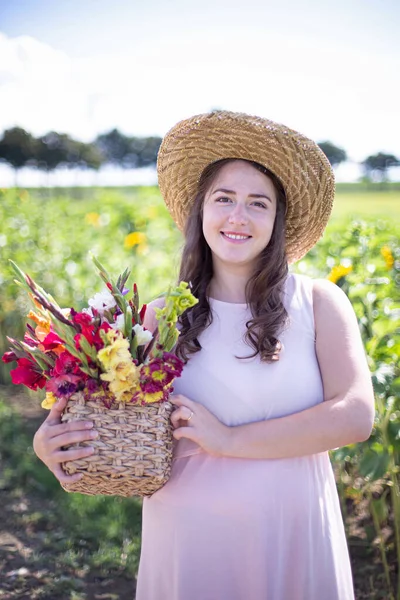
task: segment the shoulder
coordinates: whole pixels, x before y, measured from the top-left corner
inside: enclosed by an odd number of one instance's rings
[[[157,326],[157,322],[155,314],[155,308],[163,308],[165,305],[165,297],[159,297],[147,304],[145,315],[143,321],[143,326],[152,332],[154,332]]]
[[[322,279],[312,280],[312,287],[313,305],[316,333],[318,336],[318,331],[326,333],[335,329],[338,331],[355,331],[359,332],[357,319],[350,300],[340,287],[328,280]]]
[[[326,307],[331,308],[337,307],[340,308],[351,307],[350,301],[341,288],[331,281],[324,279],[312,279],[311,282],[314,308],[319,309]]]

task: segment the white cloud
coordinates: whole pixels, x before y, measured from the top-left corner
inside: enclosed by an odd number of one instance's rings
[[[256,25],[249,31],[232,27],[225,31],[209,28],[206,40],[203,31],[182,30],[179,35],[151,38],[125,53],[96,55],[84,58],[71,57],[29,36],[9,38],[0,33],[0,131],[17,124],[38,136],[51,129],[69,133],[79,139],[89,141],[100,133],[116,127],[127,133],[140,135],[163,134],[178,120],[217,107],[257,114],[282,122],[319,141],[329,139],[346,149],[353,160],[362,160],[367,154],[380,150],[399,153],[398,137],[393,126],[398,119],[398,110],[394,100],[400,93],[394,58],[370,55],[362,62],[359,49],[336,45],[331,42],[307,37],[275,35]]]

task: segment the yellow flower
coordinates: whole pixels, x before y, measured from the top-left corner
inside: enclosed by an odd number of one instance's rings
[[[383,257],[385,261],[387,269],[389,269],[393,268],[394,262],[394,258],[391,250],[389,246],[383,246],[381,249],[381,254]]]
[[[94,212],[90,212],[85,215],[85,221],[89,224],[95,227],[99,227],[100,225],[100,215]]]
[[[50,331],[50,327],[51,323],[50,319],[47,319],[38,314],[31,310],[30,310],[27,316],[27,318],[28,318],[32,320],[40,327],[45,330],[46,330],[48,334]]]
[[[338,265],[333,267],[328,277],[328,280],[332,281],[333,283],[337,283],[337,281],[349,274],[352,270],[352,266],[346,267],[342,265]]]
[[[129,234],[125,237],[124,243],[124,247],[128,249],[138,245],[138,246],[141,245],[145,244],[146,240],[146,236],[145,234],[141,232],[136,231]]]
[[[152,393],[147,393],[141,394],[141,400],[144,400],[145,403],[150,403],[157,402],[163,399],[164,398],[164,394],[163,390],[158,392]]]
[[[109,390],[115,397],[118,402],[129,402],[136,391],[138,386],[138,382],[134,374],[132,378],[120,379],[111,372],[108,373],[100,375],[101,379],[105,381],[109,381]]]
[[[57,397],[51,392],[46,392],[46,396],[44,400],[43,400],[41,404],[42,408],[44,408],[50,410],[55,402],[57,402]]]
[[[129,401],[138,386],[139,378],[139,370],[133,362],[129,349],[129,343],[127,339],[123,338],[119,331],[109,330],[106,335],[111,344],[98,351],[97,355],[99,360],[106,372],[100,375],[101,379],[109,382],[109,389],[115,396],[118,401]]]
[[[133,361],[129,349],[129,344],[128,340],[124,338],[120,332],[113,330],[109,330],[106,335],[109,342],[109,345],[99,350],[98,357],[105,370],[113,369],[121,362]]]

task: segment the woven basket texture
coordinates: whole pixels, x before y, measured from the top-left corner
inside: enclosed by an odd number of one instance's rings
[[[86,400],[81,392],[70,397],[62,418],[63,422],[79,419],[93,421],[95,430],[99,432],[99,437],[90,441],[72,444],[68,449],[81,446],[94,446],[95,454],[82,459],[67,462],[62,464],[63,471],[70,475],[80,472],[83,476],[80,481],[70,484],[61,484],[65,491],[92,495],[149,496],[162,487],[169,479],[172,461],[173,441],[170,417],[174,407],[169,401],[142,406],[128,403],[115,402],[108,409],[100,401]]]
[[[260,117],[226,111],[215,112],[198,115],[177,123],[164,137],[158,155],[157,166],[159,187],[167,207],[180,230],[184,230],[185,223],[196,192],[201,173],[207,165],[224,158],[240,158],[257,162],[273,172],[281,181],[285,190],[287,201],[286,228],[286,250],[288,262],[292,263],[303,257],[322,235],[332,210],[335,189],[334,172],[326,156],[316,143],[299,133],[283,125]]]

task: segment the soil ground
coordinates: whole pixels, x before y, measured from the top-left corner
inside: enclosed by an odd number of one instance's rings
[[[57,560],[57,540],[62,540],[65,534],[62,524],[42,518],[43,514],[51,515],[54,501],[21,489],[11,489],[0,485],[0,600],[134,600],[135,579],[126,572],[106,573],[91,567],[84,568],[80,565],[66,564]],[[356,513],[350,500],[347,507],[348,513],[346,524],[357,600],[389,600],[376,540],[373,540],[372,523],[366,507],[358,506]],[[43,419],[43,411],[21,394],[12,394],[7,397],[21,416],[28,432],[33,434]],[[395,581],[395,561],[389,561],[391,575]],[[392,535],[388,529],[388,538]]]

